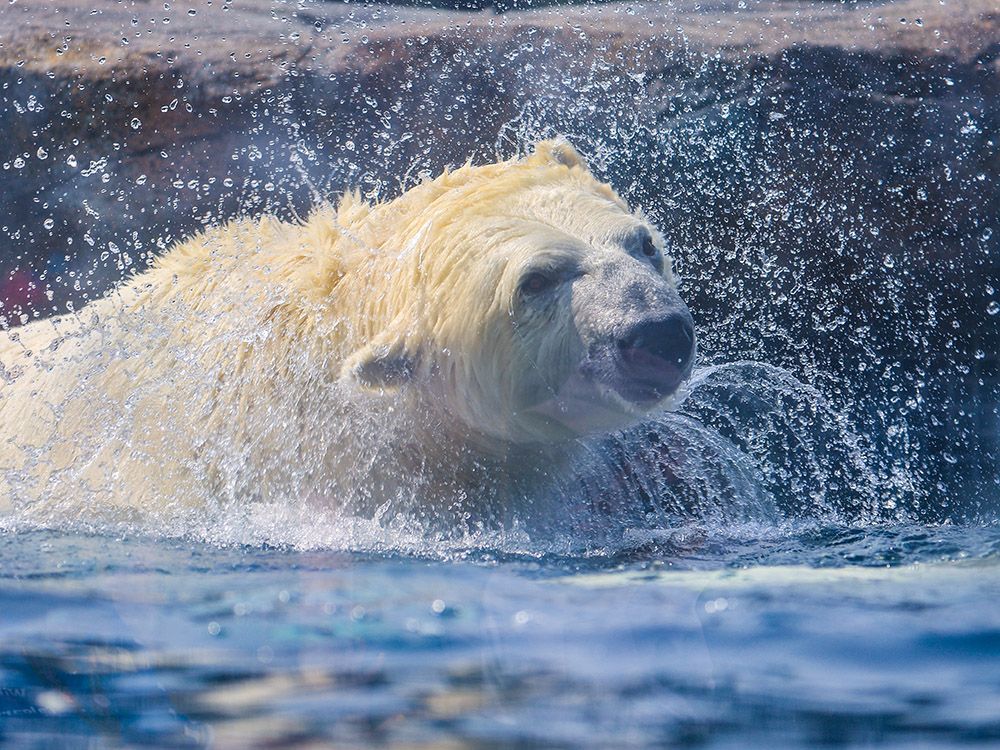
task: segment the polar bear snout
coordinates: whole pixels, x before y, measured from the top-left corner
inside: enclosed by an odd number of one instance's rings
[[[620,394],[629,401],[640,405],[656,403],[673,394],[690,374],[695,357],[695,337],[693,320],[687,306],[678,306],[662,314],[640,320],[627,329],[617,340],[617,353],[620,371],[624,377],[618,387]]]

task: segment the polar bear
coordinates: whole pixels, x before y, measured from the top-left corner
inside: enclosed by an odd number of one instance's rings
[[[693,367],[696,348],[692,315],[679,296],[660,232],[590,172],[581,155],[564,139],[540,142],[528,157],[448,171],[388,202],[370,206],[354,194],[314,211],[304,223],[238,220],[182,242],[107,297],[76,312],[0,332],[0,506],[84,517],[101,506],[142,513],[169,512],[211,503],[306,498],[372,515],[409,499],[423,509],[449,509],[465,518],[489,515],[538,496],[536,490],[569,465],[583,437],[623,428],[672,405]]]

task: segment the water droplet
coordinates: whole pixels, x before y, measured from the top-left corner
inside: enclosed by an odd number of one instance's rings
[[[72,168],[76,168],[78,164],[75,155],[71,154],[67,158],[66,162],[68,166]]]
[[[142,124],[140,118],[135,117],[130,121],[130,125],[133,130],[138,130]]]
[[[992,316],[997,315],[1000,311],[1000,302],[993,300],[987,306],[986,310],[988,314]]]
[[[43,223],[44,227],[49,230],[53,229],[54,225],[54,220],[51,218],[47,218]]]
[[[43,147],[39,147],[36,153],[38,159],[47,159],[48,153]]]

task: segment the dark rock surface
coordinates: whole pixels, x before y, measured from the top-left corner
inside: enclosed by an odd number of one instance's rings
[[[0,8],[0,196],[0,316],[10,325],[92,299],[178,238],[237,214],[272,211],[291,217],[351,185],[385,198],[445,164],[510,155],[538,136],[565,132],[593,159],[595,169],[658,222],[673,243],[707,360],[759,359],[788,367],[823,389],[871,434],[885,456],[884,481],[941,517],[984,513],[997,494],[997,383],[1000,229],[1000,11],[993,1],[806,2],[769,0],[576,5],[507,12],[439,10],[402,4],[236,0],[149,2],[18,1]]]

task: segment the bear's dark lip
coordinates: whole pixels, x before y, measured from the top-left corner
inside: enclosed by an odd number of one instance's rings
[[[645,356],[627,359],[619,351],[615,363],[614,373],[609,384],[622,399],[634,406],[647,410],[652,408],[678,391],[691,372],[691,367],[680,368],[667,360]]]
[[[655,380],[643,378],[623,377],[611,385],[617,394],[629,403],[642,408],[651,408],[677,392],[684,380],[683,374],[675,369],[676,377],[667,383],[659,379]]]
[[[683,370],[665,360],[644,361],[636,368],[636,362],[625,363],[618,352],[597,351],[585,359],[580,368],[581,373],[593,383],[604,387],[631,407],[643,411],[651,410],[678,391],[691,372],[690,365]]]

